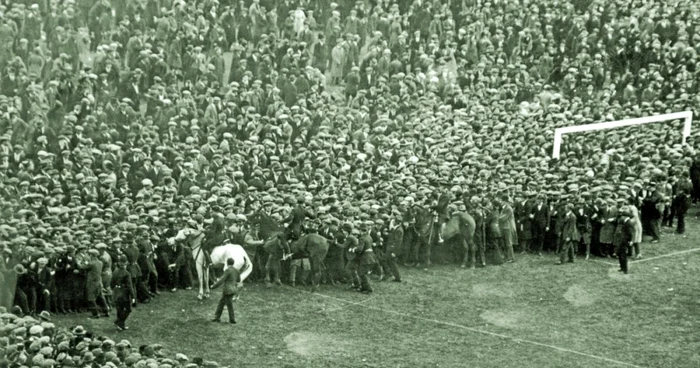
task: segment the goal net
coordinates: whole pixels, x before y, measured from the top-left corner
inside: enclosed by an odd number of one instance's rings
[[[669,122],[682,119],[684,123],[682,135],[684,144],[687,137],[691,135],[692,115],[692,111],[684,111],[676,113],[666,114],[623,120],[581,125],[559,128],[555,129],[552,157],[559,159],[562,141],[562,138],[564,134],[585,132],[640,125],[652,123],[665,122]]]

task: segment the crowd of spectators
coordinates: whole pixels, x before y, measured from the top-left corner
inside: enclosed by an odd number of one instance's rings
[[[83,308],[83,302],[70,300],[85,280],[64,265],[81,268],[80,249],[96,248],[107,263],[120,248],[136,248],[129,261],[140,264],[145,280],[156,273],[154,249],[170,249],[166,240],[177,228],[239,222],[246,227],[245,215],[261,207],[279,220],[301,199],[317,213],[317,224],[335,227],[347,222],[382,226],[414,204],[429,205],[445,190],[455,194],[454,210],[493,209],[494,200],[506,194],[515,204],[540,193],[550,202],[610,203],[611,208],[626,204],[643,189],[658,192],[659,208],[672,207],[674,182],[687,173],[695,157],[695,133],[683,143],[680,122],[566,136],[560,160],[550,159],[554,128],[688,110],[698,107],[699,4],[691,1],[492,1],[470,0],[329,2],[302,0],[228,0],[40,1],[0,1],[0,237],[3,281],[20,279],[23,313],[59,312]],[[169,280],[169,287],[190,287],[186,253],[175,248],[165,264],[177,263],[182,270]],[[65,340],[49,337],[49,343],[23,341],[27,348],[50,349],[54,357]],[[140,285],[141,302],[157,293],[157,281]],[[700,169],[691,172],[694,198],[700,197]],[[5,327],[6,353],[16,334]],[[56,283],[63,275],[72,281]]]
[[[185,354],[177,353],[171,359],[167,356],[162,345],[154,344],[135,346],[127,339],[122,339],[117,342],[106,336],[99,336],[81,326],[76,326],[70,329],[59,327],[43,314],[37,318],[19,315],[0,310],[0,330],[3,334],[0,338],[0,361],[5,366],[18,366],[49,368],[58,367],[103,367],[108,368],[127,367],[150,368],[219,368],[216,362],[204,360],[200,357],[188,358]]]

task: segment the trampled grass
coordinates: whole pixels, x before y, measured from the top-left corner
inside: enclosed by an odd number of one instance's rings
[[[700,223],[690,220],[688,238],[677,237],[667,233],[660,244],[643,243],[644,261],[631,263],[631,273],[625,277],[617,272],[616,260],[596,258],[597,262],[580,259],[574,264],[554,265],[554,256],[518,256],[516,263],[471,270],[448,266],[436,266],[426,271],[403,267],[404,283],[376,282],[374,295],[357,294],[339,286],[323,285],[318,294],[310,294],[306,288],[275,287],[268,289],[261,284],[249,283],[236,305],[238,325],[209,323],[219,295],[203,302],[196,300],[194,291],[165,293],[152,303],[138,306],[129,321],[132,330],[117,333],[110,319],[88,320],[81,316],[57,317],[58,324],[66,325],[81,324],[98,335],[106,334],[116,339],[128,339],[135,345],[159,342],[170,353],[181,352],[235,367],[622,367],[700,367],[700,335],[696,332],[700,321],[700,290],[697,279],[700,269],[700,252],[692,252],[656,259],[649,258],[700,247]]]

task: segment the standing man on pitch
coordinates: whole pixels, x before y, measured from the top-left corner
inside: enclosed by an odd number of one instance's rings
[[[631,221],[631,212],[628,206],[624,206],[619,211],[620,215],[617,222],[614,235],[614,245],[617,249],[616,250],[620,265],[620,271],[627,275],[628,271],[628,263],[627,256],[629,248],[632,243],[635,231],[635,227],[633,221]]]
[[[385,250],[384,258],[385,264],[393,276],[394,278],[393,282],[401,282],[401,278],[397,262],[397,253],[399,255],[403,246],[404,236],[404,229],[401,222],[403,216],[398,211],[392,214],[394,215],[389,224],[387,230],[387,240],[386,242],[387,246]]]
[[[131,275],[127,270],[128,258],[124,255],[118,255],[117,268],[112,275],[111,284],[113,291],[113,295],[117,316],[117,318],[114,323],[121,332],[129,328],[125,326],[125,322],[131,312],[133,303],[135,303],[136,294]]]
[[[240,280],[240,274],[234,266],[234,258],[228,258],[226,262],[228,268],[224,272],[223,276],[210,288],[213,289],[223,285],[222,296],[217,306],[212,322],[220,322],[220,318],[223,312],[224,305],[226,306],[229,318],[229,323],[234,324],[236,323],[234,313],[233,302],[233,298],[238,292],[238,284]]]
[[[349,222],[343,225],[343,229],[346,233],[343,248],[347,249],[347,262],[345,268],[345,272],[351,283],[350,288],[359,291],[361,290],[361,283],[358,274],[360,257],[355,253],[355,249],[359,246],[359,241],[355,234],[352,223]]]
[[[533,252],[537,252],[541,257],[544,244],[545,236],[549,228],[550,216],[549,207],[545,202],[545,198],[544,194],[540,194],[537,198],[535,205],[531,209],[529,217],[532,221],[532,230]]]
[[[584,248],[585,259],[588,260],[590,255],[591,237],[592,228],[591,225],[591,217],[593,214],[593,209],[587,205],[584,196],[579,196],[577,202],[575,213],[577,221],[576,222],[576,228],[578,232],[579,238],[575,240],[574,245]],[[575,253],[578,249],[574,249]]]
[[[502,237],[501,240],[501,246],[506,258],[506,262],[511,263],[515,261],[514,256],[513,245],[517,243],[517,230],[515,220],[514,211],[510,204],[510,200],[507,194],[502,194],[500,201],[496,202],[500,204],[500,211],[498,215],[499,228],[500,228]]]
[[[359,268],[358,272],[359,274],[360,290],[358,291],[365,293],[372,293],[373,289],[369,281],[368,272],[377,262],[373,247],[373,241],[370,232],[371,221],[367,221],[359,223],[361,234],[359,238],[359,244],[353,251],[359,258]]]
[[[529,253],[531,249],[532,237],[532,220],[529,215],[533,204],[530,197],[534,196],[534,192],[527,192],[527,198],[521,198],[517,203],[515,211],[518,221],[516,223],[519,229],[519,240],[521,247],[521,253],[524,254]]]
[[[104,317],[109,317],[108,308],[102,292],[103,287],[102,282],[102,275],[103,263],[99,260],[100,254],[96,249],[91,249],[87,252],[90,257],[89,262],[79,268],[87,270],[86,281],[86,295],[92,315],[90,318],[96,319],[100,317],[100,311]]]
[[[571,203],[567,203],[564,207],[564,214],[561,233],[562,245],[560,252],[560,259],[558,264],[564,264],[565,260],[571,263],[574,263],[575,252],[574,245],[579,243],[580,235],[577,228],[577,217],[573,212],[573,206]]]

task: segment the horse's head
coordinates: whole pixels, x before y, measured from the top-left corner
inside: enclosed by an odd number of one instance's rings
[[[262,214],[262,207],[259,207],[252,213],[248,216],[248,220],[249,224],[254,225],[259,224],[261,220]]]
[[[274,218],[265,212],[263,210],[259,209],[249,217],[252,224],[258,224],[258,234],[261,239],[268,239],[274,235],[281,230],[280,226]]]
[[[189,237],[191,233],[192,229],[182,229],[181,231],[180,229],[174,238],[175,241],[181,242],[186,241]]]
[[[432,219],[432,215],[429,210],[421,206],[414,206],[413,211],[414,228],[418,233],[423,234],[429,232],[431,226],[433,221]]]
[[[204,235],[203,233],[193,229],[188,228],[180,230],[174,238],[175,242],[181,242],[190,247],[194,247],[198,246],[202,239]]]

